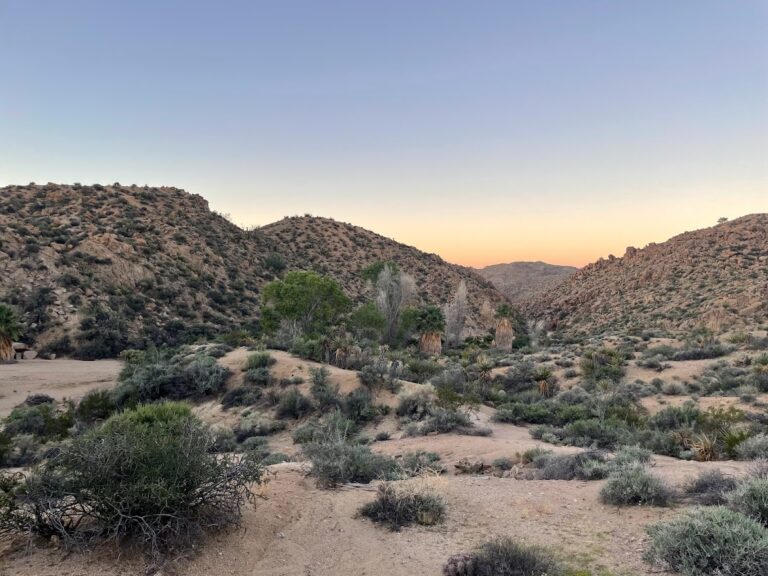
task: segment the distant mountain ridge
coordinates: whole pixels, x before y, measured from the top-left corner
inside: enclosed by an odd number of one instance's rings
[[[641,249],[629,247],[622,258],[611,256],[586,266],[523,307],[528,316],[541,321],[550,329],[578,330],[589,333],[614,332],[659,329],[675,333],[683,333],[697,327],[705,327],[717,332],[734,328],[751,328],[768,325],[768,214],[752,214],[708,228],[683,233],[659,244],[653,243]]]
[[[531,300],[547,290],[553,287],[578,270],[576,267],[555,265],[539,261],[531,262],[515,262],[491,265],[477,270],[480,275],[490,282],[512,302],[518,304]]]
[[[208,337],[258,322],[261,288],[284,270],[308,269],[335,277],[349,296],[360,301],[366,289],[361,270],[377,260],[392,260],[415,277],[421,302],[439,305],[447,302],[461,279],[467,284],[471,306],[469,328],[484,331],[493,324],[488,312],[504,301],[504,297],[474,272],[363,229],[321,218],[289,218],[253,231],[245,231],[209,209],[206,199],[173,187],[122,186],[116,185],[29,185],[0,187],[0,301],[9,302],[21,311],[28,337],[42,344],[56,343],[61,350],[82,336],[83,322],[87,318],[92,332],[130,341],[172,343],[198,336]]]

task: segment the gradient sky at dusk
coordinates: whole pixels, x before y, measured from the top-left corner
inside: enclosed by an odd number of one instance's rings
[[[286,215],[310,213],[348,221],[463,264],[480,265],[521,259],[578,265],[687,230],[712,225],[718,217],[768,211],[768,2],[744,0],[334,1],[0,0],[0,185],[36,181],[173,185],[206,196],[212,207],[244,225],[265,224]]]

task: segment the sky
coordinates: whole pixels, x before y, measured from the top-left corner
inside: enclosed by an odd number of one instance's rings
[[[682,231],[713,225],[718,218],[768,211],[768,3],[764,0],[483,0],[478,2],[446,0],[216,0],[0,0],[0,184],[96,182],[177,186],[206,197],[211,207],[243,226],[260,226],[287,216],[308,213],[353,223],[467,266],[531,259],[580,266],[609,254],[622,255],[626,247],[662,241]]]

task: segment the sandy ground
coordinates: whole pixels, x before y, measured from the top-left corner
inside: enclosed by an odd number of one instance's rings
[[[65,359],[49,360],[35,359],[19,361],[11,364],[0,364],[0,417],[8,416],[13,407],[21,403],[30,394],[45,393],[59,400],[66,398],[79,399],[89,391],[95,389],[114,387],[123,362],[116,360],[82,361]]]
[[[373,444],[373,449],[396,456],[409,451],[428,450],[439,453],[448,471],[438,486],[447,503],[447,522],[434,528],[412,527],[393,533],[355,515],[361,505],[374,498],[375,486],[317,490],[304,462],[273,465],[266,496],[245,512],[242,529],[212,536],[187,558],[176,559],[162,570],[164,575],[305,576],[438,576],[449,555],[469,550],[486,539],[504,534],[528,543],[549,546],[561,556],[596,571],[605,568],[615,575],[646,575],[659,573],[641,560],[646,544],[645,525],[677,515],[681,510],[636,507],[621,509],[600,504],[597,495],[604,482],[540,481],[455,474],[454,464],[463,457],[480,457],[487,463],[500,456],[511,456],[538,445],[561,452],[573,452],[579,449],[546,445],[531,438],[526,427],[493,423],[489,420],[492,410],[484,407],[474,416],[479,424],[493,428],[491,437],[471,437],[452,434],[397,439]],[[118,560],[115,547],[101,546],[86,554],[68,554],[44,542],[34,542],[27,552],[26,542],[0,542],[0,576],[120,576],[146,573],[143,558],[130,552],[123,552]],[[734,475],[743,474],[745,464],[734,462],[696,463],[655,456],[653,471],[678,486],[701,470],[716,467]],[[70,367],[68,395],[75,395],[78,366],[90,384],[81,383],[82,390],[112,382],[120,366],[95,363],[60,364],[41,361],[44,365]],[[278,362],[273,371],[279,378],[299,374],[309,381],[309,367],[315,364],[274,351]],[[55,369],[41,375],[15,387],[52,393],[43,383],[62,383]],[[229,386],[239,385],[241,368],[249,352],[237,349],[220,361],[235,371]],[[223,412],[214,402],[198,406],[198,414],[211,421],[236,419],[236,411]],[[329,367],[331,377],[344,392],[357,386],[356,373]],[[287,434],[269,440],[272,448],[294,449]]]

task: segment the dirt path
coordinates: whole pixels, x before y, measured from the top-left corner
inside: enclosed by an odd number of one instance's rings
[[[30,394],[45,393],[59,400],[66,398],[79,399],[89,391],[94,389],[109,388],[115,385],[119,373],[122,367],[122,362],[117,360],[82,361],[65,359],[47,360],[36,359],[19,361],[11,364],[0,364],[0,417],[8,416],[13,407],[21,403]]]

